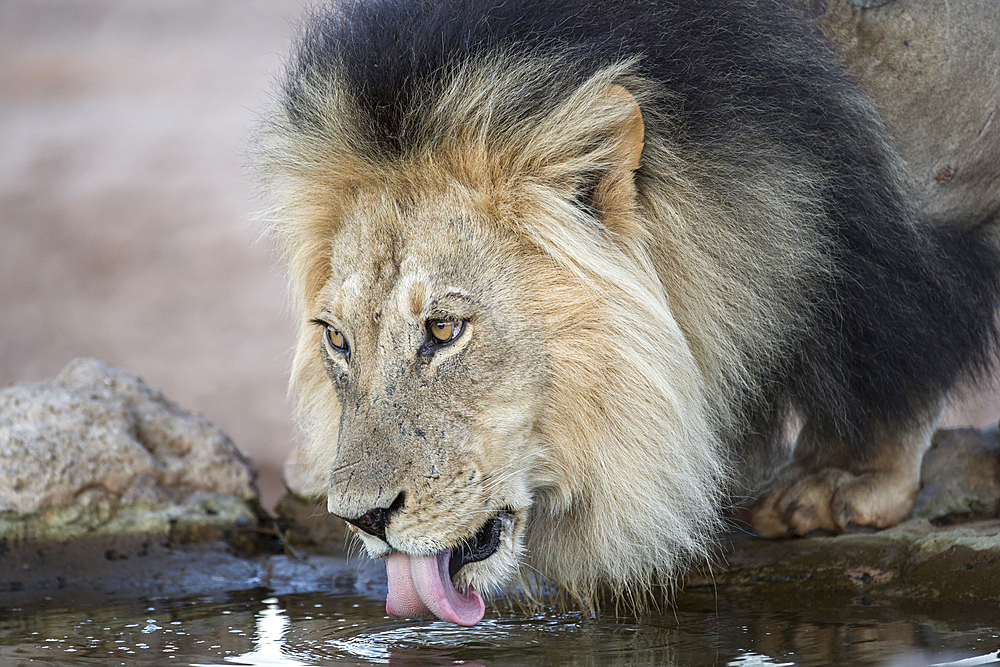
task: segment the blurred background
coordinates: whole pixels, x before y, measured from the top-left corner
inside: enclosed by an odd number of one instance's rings
[[[306,5],[298,0],[155,0],[0,0],[0,387],[51,378],[74,356],[94,356],[129,370],[187,408],[202,412],[222,427],[259,464],[264,505],[270,508],[281,493],[280,467],[295,441],[286,389],[294,333],[281,268],[253,213],[263,207],[245,163],[249,136],[266,104]],[[997,394],[980,392],[949,408],[947,424],[982,426],[997,420],[1000,404]]]
[[[253,213],[262,207],[246,165],[248,138],[265,106],[305,7],[299,1],[113,0],[3,0],[0,9],[0,386],[50,379],[74,356],[95,356],[133,372],[183,406],[204,413],[259,463],[265,504],[271,505],[281,490],[279,469],[295,437],[285,393],[293,333],[281,268]]]

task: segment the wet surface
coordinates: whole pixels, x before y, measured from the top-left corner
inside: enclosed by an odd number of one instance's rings
[[[112,0],[42,0],[0,3],[0,45],[5,57],[0,83],[0,385],[50,378],[73,356],[95,355],[134,370],[171,396],[217,420],[271,475],[265,478],[265,504],[281,493],[278,469],[292,438],[284,384],[294,332],[284,311],[284,283],[267,248],[252,245],[260,231],[250,218],[257,208],[244,168],[247,137],[305,5],[297,0],[214,3],[186,0],[126,4]],[[101,599],[0,604],[0,665],[125,665],[532,664],[687,665],[710,664],[924,664],[994,654],[1000,647],[1000,611],[997,604],[914,610],[899,607],[839,606],[796,598],[758,599],[681,599],[676,610],[635,619],[606,614],[593,621],[572,613],[526,614],[492,609],[476,628],[462,629],[439,622],[405,622],[384,617],[384,590],[347,586],[316,592],[269,590],[128,602]],[[250,581],[262,573],[242,562],[212,562],[209,576],[194,566],[171,562],[171,577],[200,586],[203,578]],[[139,567],[147,561],[133,550],[107,554],[118,583],[102,587],[119,591],[124,571],[144,591],[160,585]],[[949,412],[948,424],[995,423],[999,405],[994,393],[969,394],[967,409]],[[77,579],[95,588],[94,574],[80,570]],[[288,580],[302,581],[301,570],[288,565]],[[9,581],[31,588],[26,572]]]
[[[180,599],[158,599],[110,604],[95,600],[71,607],[61,605],[0,609],[0,664],[10,667],[29,665],[248,665],[289,667],[311,665],[789,665],[852,664],[903,665],[948,664],[999,664],[1000,616],[996,604],[947,608],[931,614],[915,615],[894,607],[833,607],[790,600],[786,602],[682,596],[675,608],[638,617],[607,614],[590,620],[575,612],[526,613],[508,608],[488,610],[485,621],[470,629],[441,622],[391,619],[384,615],[384,591],[377,586],[364,590],[355,588],[306,593],[277,594],[265,589]]]

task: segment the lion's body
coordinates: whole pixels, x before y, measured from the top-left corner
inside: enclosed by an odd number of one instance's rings
[[[874,100],[893,136],[913,184],[913,195],[923,213],[939,223],[969,226],[980,224],[1000,225],[1000,4],[992,0],[964,0],[960,3],[943,3],[936,0],[894,0],[875,10],[859,11],[850,0],[831,0],[822,3],[800,0],[822,12],[814,21],[835,46],[849,73]]]
[[[856,523],[888,525],[910,508],[915,471],[947,390],[987,365],[1000,284],[997,251],[986,237],[925,224],[907,201],[897,157],[872,105],[831,62],[822,41],[800,25],[793,10],[773,2],[618,2],[610,14],[601,3],[372,0],[317,17],[302,43],[263,157],[282,198],[277,215],[304,321],[294,372],[312,464],[330,481],[329,509],[360,526],[371,555],[388,555],[404,590],[390,608],[439,613],[421,589],[423,560],[461,546],[487,554],[451,573],[460,588],[496,589],[523,572],[539,571],[585,601],[599,584],[630,592],[673,577],[693,559],[703,558],[728,495],[769,470],[791,411],[805,420],[798,456],[759,509],[756,523],[769,535]],[[429,322],[452,322],[462,334],[443,346],[428,337]],[[808,519],[797,509],[805,497],[815,504]]]

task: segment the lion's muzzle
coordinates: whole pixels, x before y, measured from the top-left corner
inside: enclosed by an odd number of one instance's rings
[[[399,617],[420,617],[432,614],[443,620],[466,626],[477,624],[485,612],[485,605],[479,592],[471,585],[464,591],[458,591],[452,580],[463,566],[489,558],[499,549],[503,530],[512,522],[513,516],[511,512],[504,510],[495,515],[470,539],[456,546],[428,556],[415,556],[397,551],[390,552],[386,562],[388,583],[386,610],[389,615]]]

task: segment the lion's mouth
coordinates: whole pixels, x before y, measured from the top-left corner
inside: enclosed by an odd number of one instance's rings
[[[498,551],[505,528],[512,525],[514,517],[512,512],[504,510],[494,515],[473,537],[459,545],[428,556],[415,556],[397,551],[391,552],[386,561],[389,588],[386,609],[391,616],[404,617],[417,617],[433,614],[442,619],[462,625],[473,625],[481,619],[486,608],[478,591],[471,584],[465,591],[458,591],[452,580],[462,567],[488,558]]]
[[[452,578],[467,564],[484,560],[492,555],[499,549],[501,536],[505,522],[509,521],[512,516],[511,511],[503,510],[495,515],[470,539],[452,548],[449,564],[449,573]]]

